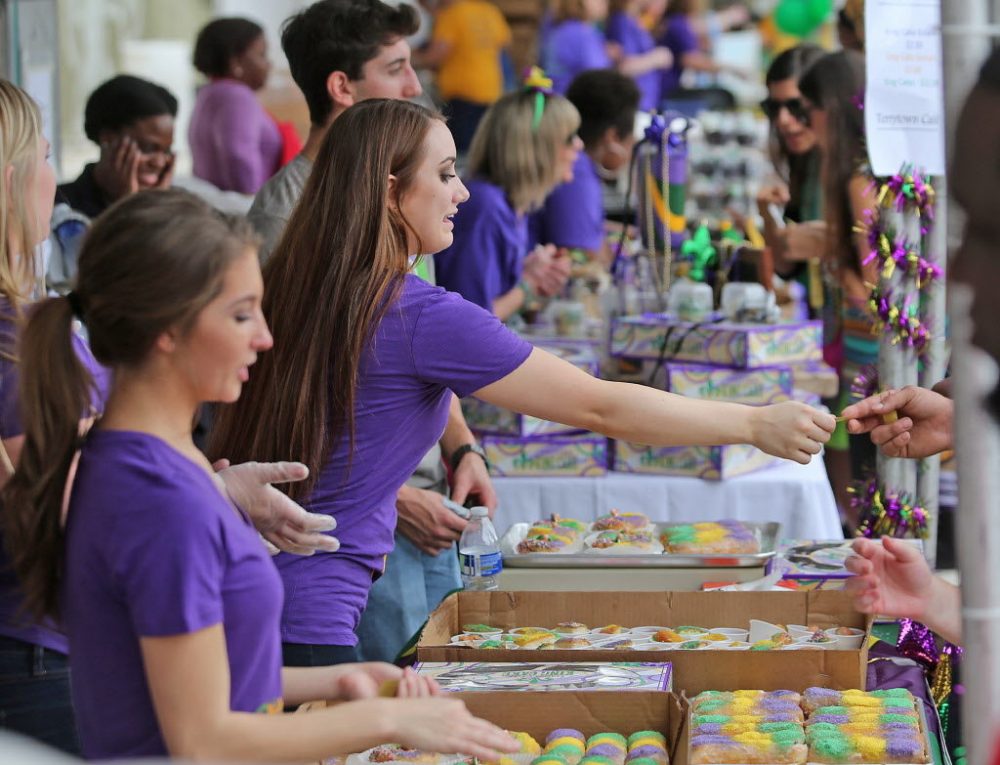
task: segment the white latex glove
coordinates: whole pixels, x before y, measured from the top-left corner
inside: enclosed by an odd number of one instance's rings
[[[304,480],[308,475],[308,468],[301,463],[293,462],[259,463],[251,462],[230,466],[228,460],[218,460],[213,466],[230,499],[248,515],[263,538],[271,553],[285,552],[301,555],[311,555],[317,552],[336,552],[341,546],[337,538],[324,533],[337,528],[334,517],[323,514],[310,513],[271,484]]]

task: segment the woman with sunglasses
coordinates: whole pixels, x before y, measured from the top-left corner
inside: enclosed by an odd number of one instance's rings
[[[800,79],[800,90],[822,157],[823,212],[827,233],[823,255],[823,275],[826,292],[823,312],[824,334],[842,347],[838,368],[840,375],[840,400],[834,410],[839,412],[848,404],[852,384],[862,369],[877,362],[879,341],[874,329],[874,317],[869,307],[870,285],[877,283],[877,265],[867,259],[869,249],[865,232],[856,229],[867,213],[877,211],[866,148],[863,103],[865,83],[864,56],[854,51],[842,51],[821,57]],[[862,436],[850,435],[846,440],[850,458],[849,473],[852,480],[863,480],[875,466],[875,449],[870,440]],[[848,515],[847,522],[850,526],[857,520]]]
[[[758,208],[764,222],[763,235],[773,254],[777,273],[785,278],[797,280],[807,293],[810,317],[824,319],[824,360],[839,371],[843,353],[838,321],[833,321],[831,315],[837,295],[825,287],[822,270],[822,258],[827,246],[827,228],[824,218],[821,170],[822,156],[806,104],[799,90],[799,80],[808,69],[826,54],[823,50],[811,44],[804,44],[781,53],[772,63],[765,77],[768,96],[761,105],[770,123],[770,154],[779,179],[760,187],[757,198]],[[824,461],[838,504],[842,507],[850,506],[847,490],[851,477],[847,432],[841,424],[825,448]],[[839,401],[835,399],[826,404],[839,412]]]
[[[504,96],[488,110],[474,135],[468,158],[467,178],[471,199],[454,217],[454,243],[435,256],[437,284],[492,312],[504,320],[541,298],[559,293],[569,276],[570,259],[557,255],[554,247],[537,247],[529,253],[528,213],[541,207],[549,193],[559,184],[572,180],[574,164],[583,145],[577,135],[581,119],[575,107],[567,99],[551,92],[551,82],[536,71],[524,89]]]
[[[820,153],[798,85],[799,77],[825,53],[817,46],[804,44],[781,53],[772,63],[765,77],[768,95],[761,105],[770,123],[769,148],[777,179],[760,187],[757,198],[758,208],[764,222],[764,237],[774,256],[777,271],[783,278],[796,278],[809,290],[810,285],[808,264],[818,259],[825,232],[821,198]],[[819,306],[820,296],[811,296],[810,305]]]
[[[761,408],[690,399],[647,387],[600,380],[533,346],[506,328],[493,313],[410,274],[410,259],[448,247],[454,238],[451,218],[471,194],[454,173],[455,144],[441,117],[406,101],[366,100],[345,111],[330,127],[302,196],[313,204],[297,206],[265,273],[268,291],[262,308],[275,336],[275,350],[262,356],[238,403],[221,411],[213,435],[213,455],[237,460],[247,453],[266,459],[289,452],[304,457],[312,480],[291,490],[308,508],[335,516],[342,545],[339,555],[309,559],[275,558],[287,592],[282,627],[284,639],[322,653],[326,648],[355,645],[355,631],[370,588],[393,545],[396,492],[444,428],[452,395],[474,395],[498,406],[641,443],[663,445],[751,442],[768,452],[804,463],[820,450],[834,426],[834,417],[794,401]]]

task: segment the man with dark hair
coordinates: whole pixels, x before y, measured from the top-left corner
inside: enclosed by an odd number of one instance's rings
[[[416,32],[420,20],[412,7],[404,3],[395,8],[377,0],[320,0],[285,22],[281,41],[294,78],[306,97],[312,125],[302,153],[268,181],[257,195],[248,217],[264,240],[259,255],[265,261],[278,240],[303,189],[328,128],[350,105],[371,98],[412,99],[423,92],[410,62],[410,49],[405,37]],[[473,495],[492,510],[497,504],[482,451],[465,422],[457,399],[453,398],[449,421],[439,447],[434,447],[397,497],[398,517],[394,550],[386,562],[385,573],[374,585],[358,630],[360,659],[391,661],[447,593],[461,586],[454,546],[467,522],[445,507],[441,497],[449,492],[441,452],[448,457],[452,468],[451,497],[459,503]],[[329,663],[329,658],[304,646],[284,643],[285,666]],[[433,281],[433,273],[425,270],[420,276]],[[432,265],[432,258],[421,260],[424,269]]]
[[[377,0],[320,0],[286,21],[282,31],[281,41],[293,78],[305,96],[311,120],[310,131],[302,152],[263,186],[247,216],[262,238],[260,253],[262,262],[266,261],[277,242],[299,197],[328,128],[341,113],[355,103],[371,98],[409,99],[421,95],[422,89],[410,61],[410,48],[405,38],[416,32],[420,21],[413,7],[404,3],[395,8]]]

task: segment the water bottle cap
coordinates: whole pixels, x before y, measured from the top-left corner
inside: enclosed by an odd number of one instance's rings
[[[489,512],[487,507],[481,506],[475,506],[470,509],[470,513],[472,517],[487,517]]]

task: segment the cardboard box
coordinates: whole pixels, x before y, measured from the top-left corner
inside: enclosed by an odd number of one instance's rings
[[[686,754],[679,751],[678,744],[686,739],[682,732],[687,723],[687,707],[683,699],[673,693],[652,691],[593,693],[564,691],[556,694],[507,692],[485,693],[457,693],[454,697],[461,698],[472,713],[508,730],[527,732],[542,744],[550,732],[558,728],[574,728],[589,736],[604,732],[615,732],[625,736],[643,730],[656,730],[666,737],[673,765],[686,765]]]
[[[482,692],[505,691],[532,692],[590,691],[607,693],[612,692],[671,691],[672,664],[667,660],[656,663],[648,662],[526,662],[419,662],[413,667],[418,674],[435,678],[444,692]]]
[[[432,614],[416,647],[419,661],[476,661],[493,662],[558,661],[670,661],[673,666],[673,688],[691,695],[705,690],[784,689],[801,690],[816,685],[845,688],[863,687],[866,679],[867,650],[807,651],[736,651],[714,650],[692,651],[619,651],[582,650],[508,651],[449,647],[450,636],[460,632],[463,624],[482,623],[508,629],[520,626],[550,626],[562,621],[579,621],[589,625],[660,626],[747,627],[751,618],[782,624],[811,624],[859,627],[870,631],[872,618],[854,611],[849,593],[833,591],[800,592],[462,592],[451,595]]]
[[[658,475],[690,476],[710,480],[724,480],[770,467],[780,463],[780,459],[767,454],[753,446],[741,444],[705,447],[654,447],[615,440],[613,469],[617,472]]]
[[[510,731],[526,732],[542,744],[549,733],[558,728],[575,728],[588,737],[602,732],[614,732],[626,736],[642,730],[656,730],[665,736],[671,764],[686,765],[686,752],[679,749],[681,742],[686,746],[684,731],[688,718],[687,704],[683,698],[671,692],[655,691],[616,692],[562,691],[551,693],[507,691],[487,692],[459,692],[451,696],[462,700],[472,714]],[[317,711],[331,705],[320,700],[298,708],[304,712]]]
[[[788,363],[821,360],[822,327],[819,321],[796,322],[767,325],[721,322],[702,324],[679,321],[669,315],[652,313],[639,316],[618,317],[612,320],[609,351],[611,356],[638,359],[667,359],[741,368],[750,368]]]
[[[671,361],[665,364],[665,391],[700,399],[725,401],[749,404],[768,404],[786,400],[792,395],[793,383],[791,369],[787,366],[777,366],[742,369]]]
[[[606,474],[608,461],[608,440],[603,436],[591,433],[582,433],[577,435],[527,436],[484,436],[481,441],[494,476],[514,477],[519,476],[600,476]]]

